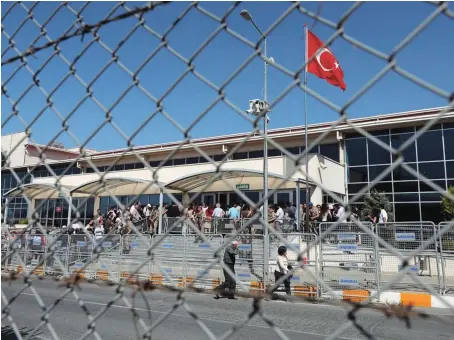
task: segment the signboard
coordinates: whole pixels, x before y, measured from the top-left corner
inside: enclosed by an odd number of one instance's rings
[[[61,211],[62,213],[62,208],[60,207],[56,207],[56,212],[60,213]]]
[[[237,276],[240,277],[246,278],[250,278],[251,274],[250,276],[250,273],[237,273]]]
[[[338,244],[337,247],[338,250],[344,251],[353,252],[358,250],[358,246],[355,244]]]
[[[74,262],[74,267],[77,268],[81,268],[85,265],[81,262],[76,262],[75,264]]]
[[[131,244],[131,248],[138,248],[139,246],[139,242],[132,242]]]
[[[102,244],[103,247],[110,247],[108,248],[112,247],[112,242],[108,241],[104,242]]]
[[[341,241],[353,240],[354,242],[356,239],[356,234],[354,233],[340,233],[342,234],[338,234],[338,240]]]
[[[237,184],[236,187],[238,190],[248,190],[250,189],[250,185],[248,184]]]
[[[419,269],[417,265],[411,265],[409,266],[408,267],[408,272],[415,273],[419,273]],[[401,271],[403,270],[403,266],[402,265],[398,265],[398,270]]]
[[[339,278],[339,285],[342,286],[359,286],[359,281],[356,279],[345,278],[341,278],[340,280]]]
[[[164,273],[171,274],[172,272],[172,268],[162,268],[162,272]]]
[[[210,245],[207,243],[201,243],[200,245],[199,243],[199,248],[210,248]]]
[[[163,243],[162,246],[162,248],[167,249],[172,249],[174,248],[174,244],[172,243]]]
[[[80,247],[86,246],[86,242],[84,241],[77,241],[77,246]]]
[[[408,232],[406,233],[395,233],[395,240],[398,241],[404,241],[402,242],[409,241],[414,241],[416,240],[415,233],[413,232]]]

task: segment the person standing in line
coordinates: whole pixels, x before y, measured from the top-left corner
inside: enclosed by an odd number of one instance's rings
[[[219,300],[220,296],[227,295],[229,299],[235,299],[234,294],[236,290],[236,281],[234,276],[232,277],[224,268],[223,271],[225,280],[222,284],[215,288],[216,294],[214,298]],[[235,275],[235,271],[234,267],[235,265],[236,257],[239,253],[238,245],[238,241],[232,241],[231,245],[227,247],[224,253],[223,261],[230,271]],[[228,290],[229,294],[225,294]]]
[[[278,249],[278,255],[276,259],[276,268],[274,272],[275,280],[276,283],[280,279],[288,274],[289,270],[292,270],[292,267],[288,265],[287,252],[287,248],[284,246],[280,246]],[[290,277],[287,277],[283,282],[285,289],[285,291],[287,295],[291,295],[290,281]],[[278,286],[274,289],[277,290]]]
[[[283,228],[284,218],[284,211],[281,206],[278,202],[277,207],[275,221],[275,228],[277,232],[282,232]]]
[[[388,215],[383,204],[382,205],[381,203],[380,208],[379,223],[387,223],[388,221]]]

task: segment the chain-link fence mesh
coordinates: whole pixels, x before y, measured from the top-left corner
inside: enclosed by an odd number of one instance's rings
[[[121,300],[130,311],[138,338],[151,338],[155,329],[179,308],[186,310],[209,339],[226,338],[236,333],[252,319],[259,316],[282,340],[288,337],[264,312],[263,301],[269,299],[313,301],[331,297],[330,303],[344,305],[346,314],[345,324],[326,337],[333,340],[353,326],[367,338],[374,338],[373,332],[366,329],[357,318],[358,311],[367,308],[401,320],[409,327],[412,317],[427,317],[426,313],[415,311],[407,306],[374,304],[382,292],[409,286],[431,294],[452,313],[454,306],[444,298],[453,288],[452,235],[453,221],[443,224],[373,225],[359,220],[351,207],[382,179],[400,167],[436,192],[453,201],[454,197],[436,182],[426,177],[404,162],[405,150],[423,134],[441,121],[453,107],[453,94],[413,74],[399,65],[396,57],[426,28],[438,17],[454,20],[454,13],[445,2],[429,3],[427,15],[390,53],[381,52],[347,34],[344,27],[364,3],[354,3],[337,22],[324,18],[322,9],[312,13],[300,2],[290,3],[258,41],[250,41],[229,26],[228,18],[239,12],[240,3],[235,1],[221,17],[207,10],[203,3],[191,2],[166,31],[159,33],[147,23],[147,13],[167,10],[175,4],[164,2],[150,2],[134,8],[125,2],[114,3],[102,20],[93,24],[87,19],[95,9],[90,2],[77,6],[64,1],[51,8],[43,3],[14,2],[2,7],[2,69],[9,75],[2,78],[2,129],[17,119],[24,125],[25,135],[39,152],[38,162],[29,165],[25,176],[10,167],[12,156],[21,142],[2,154],[2,170],[9,170],[20,189],[15,197],[22,198],[31,210],[26,228],[16,234],[2,229],[2,284],[21,278],[43,311],[42,319],[25,336],[11,312],[23,289],[8,297],[2,287],[2,320],[7,320],[18,338],[32,337],[45,327],[52,338],[60,338],[49,319],[49,313],[68,296],[72,295],[88,318],[86,333],[80,335],[81,340],[87,337],[103,338],[103,329],[95,326],[116,302]],[[269,103],[270,111],[292,91],[300,89],[339,114],[338,119],[302,152],[296,155],[260,129],[261,117],[252,118],[244,112],[244,103],[235,103],[229,97],[228,87],[253,60],[269,61],[261,46],[262,40],[284,23],[290,15],[298,15],[335,31],[324,44],[329,47],[335,40],[342,40],[384,62],[385,66],[340,107],[303,83],[304,64],[292,71],[275,60],[267,66],[294,81]],[[334,202],[345,206],[344,220],[295,230],[293,221],[284,225],[265,222],[259,213],[263,202],[290,183],[297,170],[305,176],[304,164],[309,152],[342,124],[378,147],[389,151],[395,160],[362,189],[345,202],[313,173],[308,174],[308,179]],[[445,100],[447,105],[396,149],[348,119],[348,109],[387,74],[392,72]],[[276,179],[268,194],[255,202],[230,181],[226,165],[235,153],[257,138],[265,139],[269,146],[280,151],[294,166],[294,171]],[[233,291],[216,289],[223,281],[232,284],[232,276],[237,296],[251,300],[251,310],[243,322],[236,324],[218,338],[199,317],[184,297],[187,292],[213,292],[231,297]],[[220,102],[250,123],[250,131],[218,160],[191,139],[192,130]],[[226,80],[216,82],[196,68],[193,62],[222,32],[235,39],[238,45],[249,49],[250,54]],[[167,163],[175,159],[178,152],[190,149],[215,170],[204,177],[195,195],[181,197],[161,179]],[[216,183],[222,183],[252,208],[246,219],[215,218],[201,222],[197,215],[188,213],[188,206],[201,201],[201,195]],[[187,73],[208,87],[214,96],[213,100],[185,129],[166,108],[166,98],[181,86]],[[166,157],[155,164],[144,158],[132,141],[157,117],[163,117],[182,133],[182,141],[174,144]],[[168,37],[193,11],[210,18],[217,26],[189,58],[173,47]],[[151,63],[160,51],[165,51],[181,63],[184,72],[160,95],[154,94],[141,79],[141,71]],[[153,188],[162,192],[183,212],[180,217],[163,216],[159,211],[140,223],[128,205]],[[129,203],[120,200],[109,177],[127,156],[151,175],[141,181]],[[153,109],[141,122],[130,120],[134,128],[129,134],[116,122],[112,114],[133,88],[145,96]],[[80,233],[48,235],[47,225],[42,223],[41,211],[50,199],[58,196],[69,206],[67,227],[80,225]],[[91,158],[87,146],[103,128],[109,128],[123,137],[126,148],[111,154],[108,165],[102,167]],[[155,321],[135,309],[135,300],[142,296],[146,302],[145,292],[161,289],[176,297],[175,305]],[[103,103],[93,88],[110,67],[117,67],[126,74],[128,86],[109,104]],[[85,102],[91,102],[106,116],[83,141],[71,131],[71,122],[77,119]],[[132,69],[117,54],[123,45],[138,55],[142,46],[128,45],[128,40],[137,32],[152,36],[160,43]],[[76,288],[84,289],[82,283],[118,286],[115,293],[96,314],[92,313]],[[57,170],[49,164],[51,148],[63,133],[69,135],[78,146],[77,154],[70,158],[68,168]],[[96,182],[85,188],[84,194],[70,197],[64,179],[80,161],[86,164],[96,176]],[[109,214],[103,222],[95,219],[92,231],[82,224],[89,205],[99,193],[110,198],[110,206],[119,206],[114,223]],[[33,141],[33,125],[47,111],[61,121],[61,129],[43,146]],[[108,62],[96,70],[91,80],[84,79],[78,72],[78,61],[91,62],[84,58],[92,46],[98,46],[109,55]],[[80,85],[87,91],[72,108],[61,110],[53,101],[56,92],[70,82]],[[36,277],[64,282],[59,298],[47,305],[34,287]],[[290,271],[275,281],[266,279],[276,266],[277,247],[285,244],[289,250]],[[45,171],[55,179],[44,191],[41,186],[30,196],[30,176],[38,171]],[[21,107],[36,105],[27,95],[37,88],[47,103],[42,107],[32,107],[35,114],[31,121],[21,116]],[[104,42],[109,34],[118,34],[113,25],[118,21],[136,20],[128,33],[113,45]],[[65,64],[66,72],[55,86],[48,87],[43,80],[55,61]],[[36,37],[25,50],[16,44],[16,37],[32,26],[38,31]],[[71,24],[57,39],[52,30],[52,21],[64,12]],[[224,261],[224,251],[235,239],[238,243],[237,263],[234,267]],[[277,289],[289,279],[293,294],[284,298]],[[20,77],[20,93],[8,89]],[[66,54],[65,49],[70,45],[81,50]],[[265,242],[265,228],[271,233],[269,242]],[[106,233],[95,232],[101,223]],[[184,185],[191,190],[190,178]],[[305,231],[296,234],[281,231]]]

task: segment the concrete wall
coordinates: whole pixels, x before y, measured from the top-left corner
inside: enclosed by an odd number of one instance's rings
[[[25,165],[25,155],[26,153],[25,146],[29,141],[29,140],[25,132],[18,133],[2,136],[1,137],[1,147],[2,151],[6,154],[5,156],[9,155],[8,159],[10,163],[9,166],[12,167],[19,167]],[[11,155],[8,154],[12,151]]]

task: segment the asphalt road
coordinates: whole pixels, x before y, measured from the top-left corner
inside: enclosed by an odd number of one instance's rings
[[[215,301],[211,295],[184,293],[186,302],[198,317],[197,322],[184,307],[179,307],[152,332],[152,339],[170,340],[175,339],[204,339],[208,337],[201,325],[207,328],[218,338],[243,321],[251,310],[251,300],[240,298],[236,300],[221,299]],[[341,306],[333,306],[324,304],[288,303],[280,301],[268,301],[263,303],[265,313],[284,333],[289,339],[320,340],[331,334],[347,322],[345,309]],[[406,329],[401,321],[394,319],[388,319],[374,311],[361,310],[358,314],[358,322],[378,339],[397,340],[435,339],[440,340],[454,339],[454,322],[447,324],[434,319],[414,320],[411,329]],[[49,320],[59,339],[68,340],[81,338],[87,330],[89,319],[77,301],[74,294],[70,293],[49,313]],[[120,340],[137,338],[131,310],[122,299],[118,299],[95,323],[95,330],[103,339]],[[43,313],[31,289],[27,288],[12,304],[10,313],[17,327],[21,329],[24,335],[40,323]],[[150,321],[146,304],[140,296],[135,298],[135,305],[140,316],[148,326],[164,316],[176,302],[176,293],[160,292],[145,293],[151,313]],[[76,294],[83,300],[90,314],[95,317],[116,295],[115,287],[101,287],[85,284]],[[230,339],[276,339],[280,337],[257,315],[245,326],[235,332]],[[45,305],[49,306],[66,291],[53,282],[34,281],[33,286]],[[11,285],[2,283],[2,295],[9,299],[23,287],[23,283],[16,282]],[[16,339],[11,333],[11,322],[2,314],[2,339]],[[342,334],[341,339],[365,339],[355,328],[350,328]],[[52,339],[51,333],[45,324],[32,339]],[[438,310],[430,309],[431,313],[449,315],[450,309]],[[125,297],[132,302],[131,292],[126,290]],[[97,339],[92,333],[87,339]],[[2,313],[5,304],[2,300]],[[144,330],[139,326],[140,332]]]

